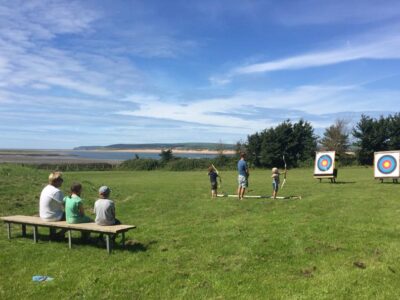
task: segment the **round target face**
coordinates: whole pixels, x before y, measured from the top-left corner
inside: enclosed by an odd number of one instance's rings
[[[329,170],[332,166],[332,158],[328,155],[323,155],[318,159],[317,166],[320,171],[325,171]]]
[[[383,174],[390,174],[394,171],[395,171],[397,167],[397,163],[395,158],[391,155],[384,155],[378,160],[377,167],[380,173],[381,172]]]

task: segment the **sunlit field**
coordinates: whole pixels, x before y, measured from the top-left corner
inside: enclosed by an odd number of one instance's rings
[[[400,212],[400,184],[380,183],[374,180],[372,168],[340,168],[337,185],[313,179],[311,169],[289,170],[284,189],[279,192],[279,196],[302,195],[302,200],[247,199],[243,201],[231,198],[210,199],[209,182],[206,171],[180,172],[153,171],[149,172],[64,172],[65,181],[62,188],[66,193],[73,180],[83,183],[83,196],[88,212],[96,199],[98,187],[105,184],[112,188],[111,198],[116,202],[117,217],[124,223],[137,225],[137,229],[128,232],[126,248],[117,247],[109,256],[94,234],[89,242],[80,242],[79,234],[74,235],[73,250],[68,249],[67,241],[49,241],[47,229],[41,228],[39,244],[33,244],[30,228],[26,239],[22,237],[18,226],[13,226],[13,237],[9,242],[5,225],[0,230],[0,299],[36,298],[47,299],[83,298],[112,299],[267,299],[395,299],[399,296],[400,252],[399,216]],[[0,215],[37,214],[39,194],[48,177],[48,172],[3,164],[0,168]],[[270,170],[251,170],[250,195],[271,194]],[[222,172],[222,185],[219,192],[236,193],[236,172]],[[54,278],[52,282],[32,283],[32,275],[47,275]]]

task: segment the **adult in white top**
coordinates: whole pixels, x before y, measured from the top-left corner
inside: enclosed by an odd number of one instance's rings
[[[45,221],[59,221],[65,219],[64,208],[64,204],[63,200],[64,196],[61,190],[59,189],[63,183],[62,174],[61,172],[52,172],[49,176],[49,183],[42,191],[40,197],[40,205],[39,209],[40,213],[40,218]]]

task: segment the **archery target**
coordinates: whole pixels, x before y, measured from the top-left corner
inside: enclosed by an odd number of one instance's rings
[[[316,155],[314,173],[316,175],[332,175],[334,171],[335,153],[335,151],[328,151],[326,152],[317,152]]]
[[[383,178],[387,177],[392,178],[400,177],[400,165],[399,167],[400,159],[400,151],[388,151],[386,152],[376,152],[374,155],[374,173],[376,178]]]

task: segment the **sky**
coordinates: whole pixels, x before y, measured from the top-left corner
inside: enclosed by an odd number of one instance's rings
[[[107,145],[121,143],[213,142],[233,143],[246,140],[248,135],[276,125],[288,119],[295,123],[302,118],[312,124],[318,135],[338,119],[346,119],[351,129],[363,113],[373,118],[400,112],[400,1],[284,0],[216,0],[186,1],[182,0],[100,1],[0,0],[0,148],[65,149],[86,145]]]

